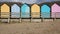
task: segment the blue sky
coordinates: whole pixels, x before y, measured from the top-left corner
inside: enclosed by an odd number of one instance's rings
[[[47,2],[56,1],[60,1],[60,0],[0,0],[0,2],[19,2],[31,4],[36,3],[40,3]]]

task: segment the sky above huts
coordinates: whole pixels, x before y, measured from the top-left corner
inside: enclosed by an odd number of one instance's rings
[[[17,2],[26,3],[30,4],[37,3],[49,2],[58,1],[60,1],[60,0],[0,0],[0,2]]]

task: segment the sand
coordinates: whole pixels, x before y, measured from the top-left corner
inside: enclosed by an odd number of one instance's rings
[[[60,34],[60,20],[56,20],[54,21],[50,22],[52,21],[44,22],[46,21],[37,23],[34,22],[30,23],[31,22],[24,23],[26,22],[20,23],[16,23],[6,24],[2,23],[4,24],[0,24],[0,34]]]

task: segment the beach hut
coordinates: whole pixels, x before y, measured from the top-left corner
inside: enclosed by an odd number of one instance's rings
[[[40,6],[36,5],[38,4],[33,4],[31,7],[31,17],[34,18],[40,18]]]
[[[51,17],[54,18],[60,18],[60,6],[59,5],[55,3],[55,5],[54,3],[51,7]]]
[[[21,7],[21,18],[30,18],[30,8],[27,4],[23,4]]]
[[[41,18],[50,18],[50,7],[48,5],[44,4],[41,6]]]
[[[11,6],[11,18],[20,18],[20,7],[16,4],[15,4]]]
[[[10,8],[7,4],[3,4],[1,7],[1,18],[9,18],[10,14],[9,16],[10,12]]]

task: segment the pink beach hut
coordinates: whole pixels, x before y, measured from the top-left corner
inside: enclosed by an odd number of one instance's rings
[[[51,17],[54,18],[60,18],[60,6],[55,3],[55,4],[52,5],[51,10]]]

